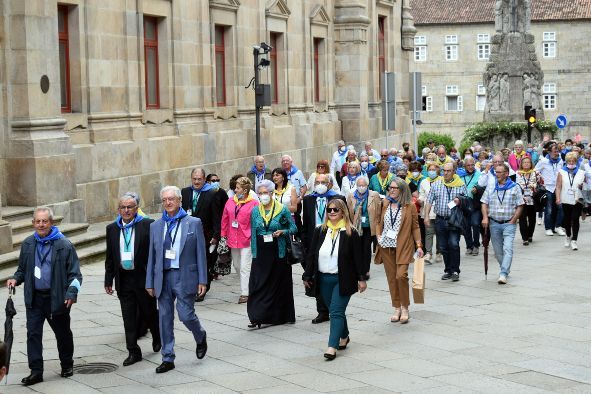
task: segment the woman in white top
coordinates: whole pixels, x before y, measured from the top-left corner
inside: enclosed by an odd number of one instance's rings
[[[349,218],[348,209],[345,202],[339,199],[331,199],[326,208],[327,214],[323,225],[316,227],[313,234],[307,258],[307,266],[302,278],[306,287],[310,287],[314,282],[316,295],[320,294],[328,307],[330,316],[330,332],[327,351],[323,355],[329,361],[336,359],[336,351],[346,349],[350,339],[345,311],[351,296],[358,291],[363,292],[366,288],[365,268],[362,261],[359,235],[353,227]]]
[[[581,215],[583,206],[581,190],[585,177],[585,172],[579,166],[577,153],[573,152],[568,152],[565,157],[566,164],[558,172],[556,184],[556,205],[562,205],[564,216],[563,223],[566,232],[565,247],[569,247],[573,250],[578,250],[577,240],[579,229],[579,219]]]
[[[336,193],[340,194],[340,190],[339,185],[335,177],[332,173],[329,173],[329,166],[327,160],[319,160],[316,167],[316,171],[311,174],[307,182],[307,186],[308,194],[312,193],[314,191],[315,181],[317,174],[327,174],[330,178],[332,184],[332,188]]]
[[[347,198],[351,192],[355,191],[356,187],[356,182],[357,178],[361,176],[361,168],[359,162],[354,161],[348,163],[348,174],[342,180],[341,190],[341,194]]]
[[[273,192],[273,198],[278,202],[287,207],[292,215],[296,212],[298,200],[296,190],[291,183],[288,182],[287,173],[283,168],[275,168],[272,172],[272,180],[275,185],[275,189]]]

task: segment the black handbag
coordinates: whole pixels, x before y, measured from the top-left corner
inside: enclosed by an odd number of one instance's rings
[[[540,185],[536,190],[533,195],[533,200],[536,212],[539,212],[543,210],[546,205],[547,201],[547,196],[546,192],[547,192],[546,188],[542,185]]]
[[[304,250],[302,242],[299,237],[293,236],[289,236],[287,244],[287,258],[288,262],[292,265],[299,264],[304,264]]]
[[[231,267],[232,259],[231,254],[229,251],[226,253],[219,254],[214,264],[213,271],[218,274],[223,276],[231,274]]]

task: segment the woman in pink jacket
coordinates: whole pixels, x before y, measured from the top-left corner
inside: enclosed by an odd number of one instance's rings
[[[230,249],[233,262],[236,271],[240,273],[241,295],[237,303],[246,303],[248,300],[249,288],[249,282],[252,259],[251,246],[251,210],[258,205],[258,201],[252,198],[249,194],[252,187],[251,181],[246,177],[240,177],[236,182],[235,195],[226,202],[222,216],[221,229],[221,237],[227,238],[227,245]]]
[[[517,140],[514,145],[514,151],[509,155],[508,160],[509,165],[514,172],[519,171],[520,167],[521,160],[525,157],[531,157],[529,153],[524,150],[524,144],[522,140]]]

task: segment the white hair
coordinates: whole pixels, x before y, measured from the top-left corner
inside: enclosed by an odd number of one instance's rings
[[[163,187],[160,192],[160,197],[162,200],[164,193],[172,191],[176,197],[177,197],[182,200],[181,190],[176,186],[169,185]]]
[[[48,212],[49,218],[52,222],[54,218],[54,213],[52,209],[50,207],[46,206],[39,206],[34,209],[33,218],[34,219],[37,212]]]
[[[281,160],[283,161],[284,159],[288,159],[289,161],[293,161],[292,157],[291,156],[286,154],[286,155],[281,156]]]
[[[364,180],[366,183],[366,185],[369,185],[369,181],[368,177],[364,176],[359,176],[356,180],[355,184],[356,184],[357,187],[359,184],[359,180]]]
[[[516,140],[514,144],[515,146],[519,146],[523,147],[524,145],[523,141],[521,140]]]
[[[269,193],[272,193],[275,189],[275,185],[272,181],[265,179],[256,184],[255,191],[258,195],[260,187],[265,187]]]
[[[119,199],[119,203],[120,202],[128,200],[134,200],[135,204],[139,206],[140,202],[140,198],[138,194],[134,192],[128,191],[129,192],[125,192]]]

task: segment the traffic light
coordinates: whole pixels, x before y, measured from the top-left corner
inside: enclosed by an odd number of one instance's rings
[[[525,119],[527,122],[527,131],[528,143],[531,142],[531,132],[533,128],[534,128],[537,121],[536,114],[536,109],[531,107],[532,106],[525,106],[524,109],[525,115]]]

